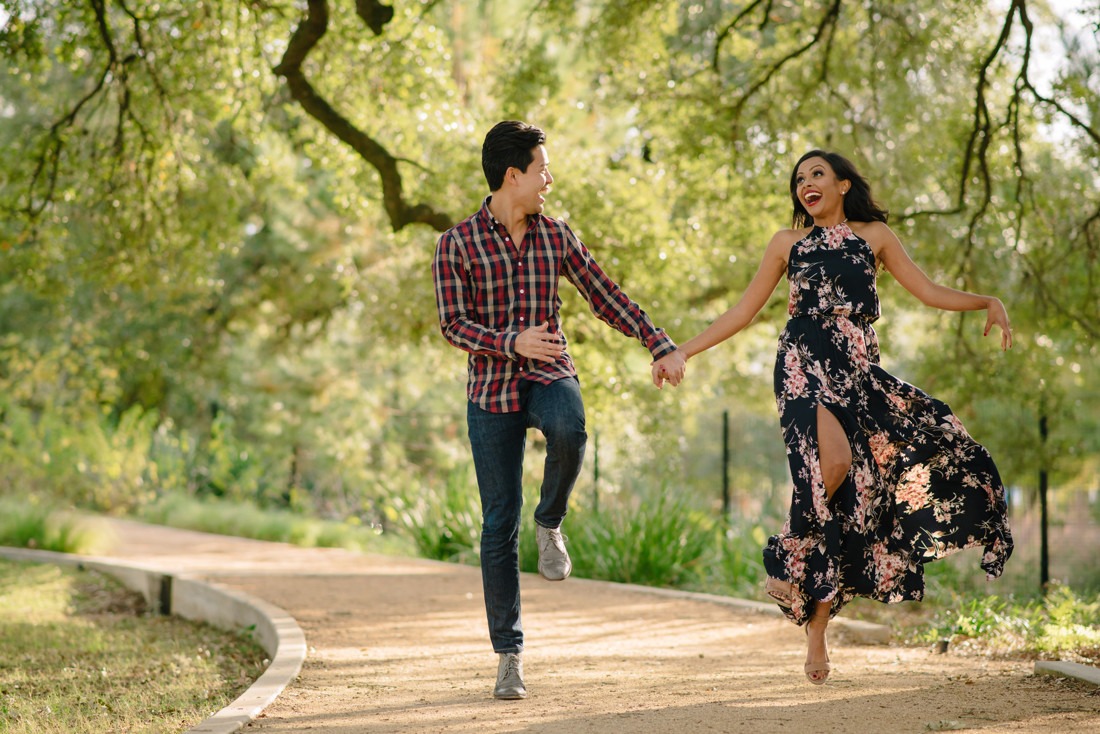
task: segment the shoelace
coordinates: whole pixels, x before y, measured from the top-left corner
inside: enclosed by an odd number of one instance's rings
[[[548,533],[544,537],[544,541],[542,550],[552,547],[562,553],[566,552],[564,543],[567,538],[558,530],[554,529],[550,529]]]

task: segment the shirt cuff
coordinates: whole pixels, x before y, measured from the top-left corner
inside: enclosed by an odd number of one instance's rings
[[[498,351],[502,354],[511,359],[519,359],[520,355],[516,351],[516,341],[518,340],[519,332],[509,331],[501,334]]]
[[[674,341],[663,332],[659,330],[658,333],[647,346],[652,356],[654,361],[658,360],[667,355],[677,350],[678,348]]]

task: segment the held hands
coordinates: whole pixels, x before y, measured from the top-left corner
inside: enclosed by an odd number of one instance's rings
[[[686,373],[686,359],[681,350],[678,349],[651,363],[651,374],[654,385],[661,390],[665,382],[670,382],[674,387],[679,385]]]
[[[556,361],[563,354],[564,348],[558,335],[549,332],[548,322],[544,322],[538,326],[527,329],[519,333],[515,343],[515,349],[517,353],[526,358],[550,362]]]
[[[992,297],[987,308],[987,321],[985,326],[983,335],[987,337],[994,325],[999,326],[1002,332],[1001,341],[1002,350],[1006,350],[1012,347],[1012,332],[1007,312],[1003,304],[999,299]]]

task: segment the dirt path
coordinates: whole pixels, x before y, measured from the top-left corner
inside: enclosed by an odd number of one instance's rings
[[[527,649],[524,660],[529,699],[505,703],[490,698],[497,663],[485,627],[479,570],[459,565],[286,546],[124,522],[111,522],[117,539],[109,555],[200,575],[283,607],[299,621],[311,651],[300,676],[247,731],[355,734],[401,732],[545,732],[549,734],[687,734],[697,732],[793,733],[798,732],[1095,732],[1100,733],[1100,697],[1086,684],[1031,674],[1031,664],[936,654],[922,648],[857,645],[831,633],[833,674],[825,687],[811,686],[803,676],[803,632],[778,617],[691,600],[659,596],[611,584],[575,579],[553,584],[533,575],[522,579]]]

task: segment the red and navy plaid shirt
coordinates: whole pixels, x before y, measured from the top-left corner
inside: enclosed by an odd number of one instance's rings
[[[548,321],[550,331],[566,344],[560,323],[559,277],[563,275],[578,288],[597,317],[627,335],[638,338],[656,360],[677,349],[672,340],[608,277],[566,223],[540,215],[531,216],[525,237],[517,250],[506,229],[490,212],[488,196],[478,212],[441,235],[431,267],[442,334],[451,344],[469,353],[467,394],[470,401],[490,412],[513,412],[519,410],[519,381],[530,380],[545,384],[576,374],[574,364],[566,350],[555,363],[522,358],[514,348],[520,331]]]

